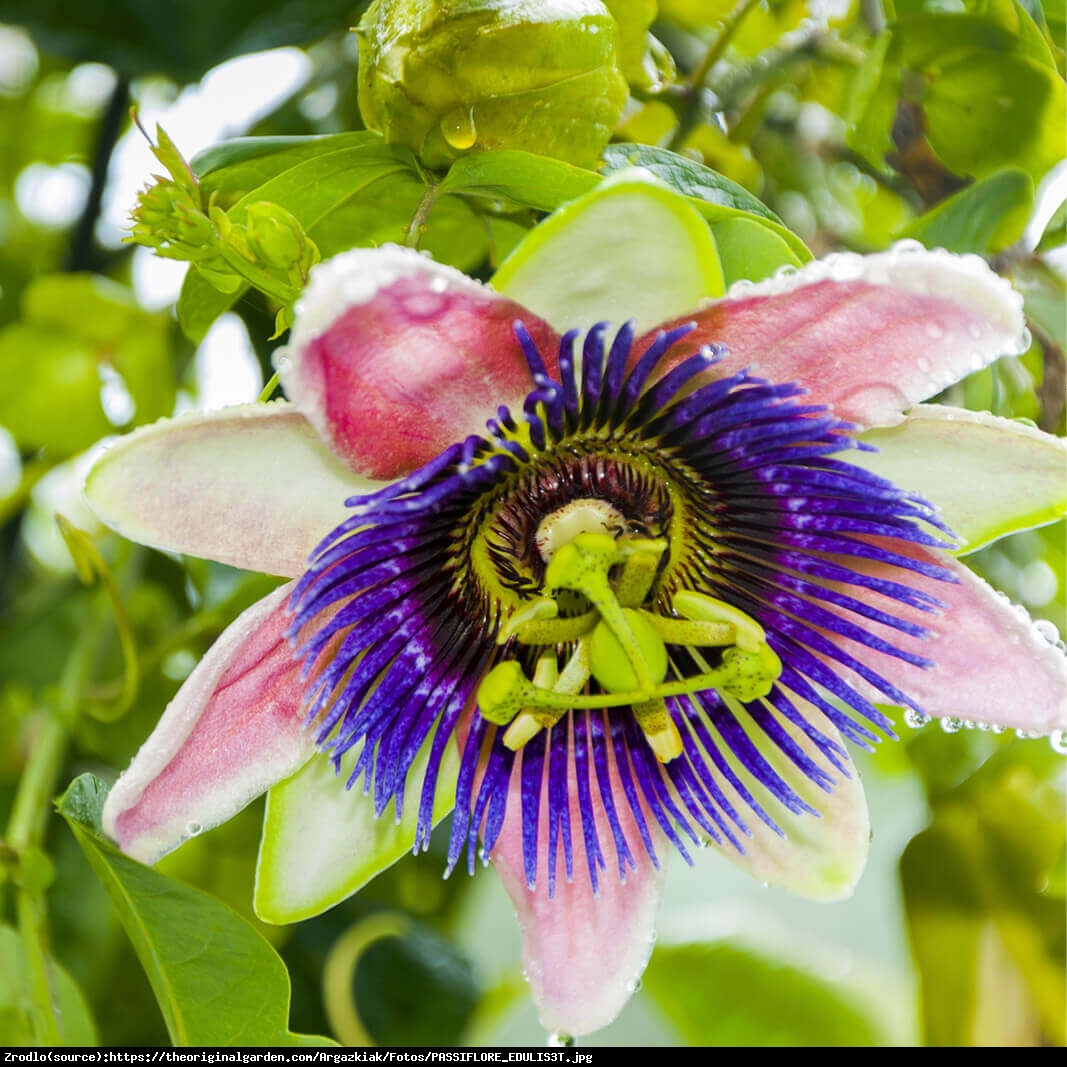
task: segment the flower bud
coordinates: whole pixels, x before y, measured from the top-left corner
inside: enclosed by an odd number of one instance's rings
[[[409,145],[429,168],[443,169],[465,151],[474,148],[520,148],[582,165],[593,165],[609,138],[627,98],[627,88],[617,63],[617,24],[599,0],[549,0],[535,4],[519,0],[375,0],[359,25],[359,106],[367,127],[381,131],[390,142]]]

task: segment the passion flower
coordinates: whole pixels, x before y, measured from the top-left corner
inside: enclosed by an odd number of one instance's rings
[[[926,500],[853,463],[868,457],[858,427],[897,423],[907,457],[910,422],[900,412],[946,381],[1023,344],[1019,298],[979,261],[914,250],[836,258],[731,294],[659,329],[596,326],[565,332],[501,295],[406,249],[348,252],[315,268],[279,369],[292,402],[177,419],[133,434],[102,458],[86,485],[91,503],[116,528],[141,541],[296,578],[238,619],[199,664],[108,799],[103,824],[126,852],[150,862],[272,787],[256,891],[260,913],[287,922],[336,903],[407,847],[425,848],[432,827],[454,803],[448,867],[487,851],[518,909],[531,988],[548,1029],[584,1034],[616,1016],[648,957],[665,856],[708,842],[761,879],[826,899],[849,893],[862,867],[870,826],[843,737],[865,746],[891,727],[877,703],[1045,732],[1064,727],[1065,662],[1058,650],[947,552],[946,523]],[[940,425],[1021,451],[1002,479],[986,448],[986,479],[947,484],[942,502],[976,536],[960,495],[998,493],[1009,523],[1037,513],[1041,467],[1061,446],[1000,420],[970,420],[962,411]],[[629,213],[662,200],[639,184],[624,192]],[[931,466],[899,467],[908,483]]]

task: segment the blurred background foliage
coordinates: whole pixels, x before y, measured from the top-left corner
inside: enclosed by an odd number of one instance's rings
[[[135,878],[92,832],[92,797],[71,791],[63,809],[78,838],[50,810],[50,798],[84,770],[110,781],[136,750],[183,679],[226,624],[273,585],[270,579],[130,545],[102,528],[80,500],[80,482],[99,440],[176,411],[255,399],[267,378],[279,296],[240,276],[193,271],[122,241],[136,190],[160,169],[128,115],[136,107],[147,130],[160,120],[187,158],[225,138],[334,134],[351,157],[321,189],[321,226],[297,214],[324,256],[351,245],[402,239],[425,192],[425,173],[407,150],[369,140],[357,103],[356,3],[345,0],[122,0],[0,0],[0,534],[0,945],[0,1043],[162,1044],[184,1025],[182,1004],[158,1005],[151,986],[167,968],[164,931],[146,975],[99,878]],[[630,89],[613,140],[665,149],[712,169],[764,201],[816,255],[833,249],[880,250],[901,237],[985,256],[1022,291],[1034,345],[1022,358],[1001,361],[952,388],[943,400],[1065,430],[1064,0],[662,0],[607,3],[621,30],[620,68]],[[818,906],[757,886],[708,852],[669,881],[658,946],[639,993],[619,1020],[588,1044],[1059,1045],[1064,1044],[1064,756],[1048,743],[950,724],[913,728],[900,721],[901,742],[859,757],[876,830],[868,873],[852,901]],[[354,1044],[543,1043],[521,979],[518,936],[504,894],[493,878],[441,880],[441,850],[402,860],[342,906],[295,927],[269,928],[250,915],[260,805],[182,847],[159,870],[233,907],[279,950],[292,984],[292,1010],[270,1024]],[[525,181],[456,168],[425,233],[425,248],[483,278],[544,210],[582,190],[580,168],[547,161]],[[1065,544],[1062,524],[1009,537],[970,557],[973,566],[1050,628],[1065,631]],[[201,155],[194,167],[224,210],[277,177],[300,189],[301,142],[291,149]],[[790,242],[778,229],[734,229],[734,271],[759,275],[759,241]],[[243,944],[253,933],[206,897],[178,887],[184,905]],[[51,968],[60,1021],[50,1032],[33,1013],[40,967]],[[272,972],[272,996],[285,1007],[285,974]],[[182,1030],[210,1044],[226,1034]]]

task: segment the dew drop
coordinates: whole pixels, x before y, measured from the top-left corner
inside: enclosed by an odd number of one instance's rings
[[[930,721],[929,717],[922,712],[912,708],[907,708],[904,714],[904,721],[911,729],[920,729]]]
[[[193,837],[198,835],[203,831],[203,827],[201,823],[194,821],[186,823],[185,831],[188,836]]]
[[[1007,729],[1004,725],[994,724],[990,726],[990,730],[993,734],[997,735],[1001,735],[1005,733]]]
[[[978,723],[973,720],[963,719],[965,720],[961,720],[961,728],[968,730],[973,730],[978,728]]]
[[[950,734],[955,733],[962,729],[963,723],[960,719],[952,717],[946,717],[941,719],[941,727],[944,732]]]
[[[1049,741],[1050,745],[1055,752],[1062,755],[1067,755],[1067,730],[1063,729],[1056,729],[1049,736]]]
[[[458,150],[463,151],[473,147],[477,139],[477,133],[472,109],[458,107],[447,113],[440,121],[440,129],[443,137],[450,146]]]
[[[1050,644],[1055,645],[1059,642],[1060,638],[1058,629],[1054,623],[1046,619],[1037,619],[1033,625],[1035,630],[1044,640]]]
[[[1035,739],[1041,736],[1039,732],[1022,729],[1015,729],[1015,736],[1021,740],[1030,740]]]
[[[642,981],[640,977],[637,977],[627,982],[626,987],[627,991],[632,994],[638,992],[642,987]]]
[[[575,1036],[558,1032],[549,1033],[546,1046],[554,1048],[564,1048],[575,1047],[577,1043]]]

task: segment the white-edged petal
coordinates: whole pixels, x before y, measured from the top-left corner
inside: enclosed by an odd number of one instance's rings
[[[354,494],[371,491],[379,485],[350,471],[323,444],[307,420],[288,403],[278,402],[189,414],[155,423],[117,440],[99,459],[86,479],[85,496],[100,517],[125,537],[146,545],[210,559],[251,570],[293,578],[305,570],[308,557],[321,539],[348,516],[344,501]]]

